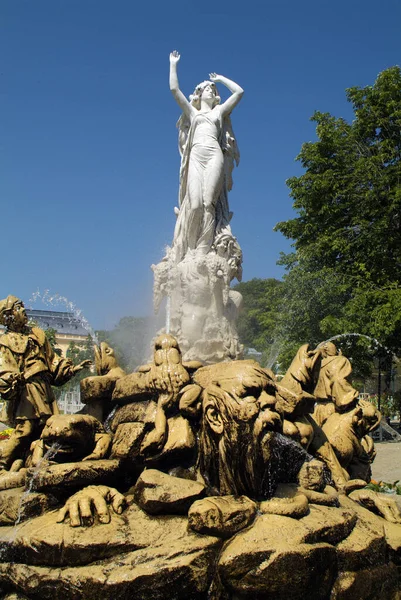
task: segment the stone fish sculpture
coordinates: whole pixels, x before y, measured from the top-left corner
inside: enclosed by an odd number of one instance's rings
[[[307,452],[299,442],[285,434],[285,422],[290,416],[298,431],[299,414],[288,407],[300,405],[300,414],[309,415],[308,424],[313,421],[310,392],[288,390],[272,374],[253,361],[184,366],[177,342],[169,336],[156,340],[154,362],[119,380],[114,389],[121,411],[142,402],[156,410],[164,409],[168,424],[171,410],[188,423],[196,445],[187,461],[183,447],[172,462],[147,466],[140,447],[148,432],[157,431],[155,424],[121,422],[110,435],[93,416],[51,417],[26,463],[26,486],[0,491],[1,540],[0,591],[4,595],[18,593],[27,598],[104,598],[231,598],[302,599],[308,597],[341,599],[362,597],[369,599],[395,597],[399,587],[397,567],[401,558],[401,516],[392,500],[364,488],[366,481],[352,480],[344,469],[342,484],[335,481],[329,466],[309,444]],[[362,438],[379,417],[355,400],[346,413],[334,411],[325,423],[336,415],[359,423],[353,434]],[[129,452],[123,457],[114,456],[122,443],[117,427],[134,424],[142,426],[135,452]],[[64,449],[73,446],[75,463],[58,462],[56,454],[47,461],[32,460],[39,446],[42,455],[55,441]],[[332,447],[328,430],[326,442],[339,462],[343,456],[336,451],[339,426],[337,422]],[[300,371],[291,366],[286,381]],[[136,418],[145,411],[132,408],[131,415]],[[87,427],[92,431],[92,442],[88,445]],[[376,566],[366,569],[367,556]],[[10,526],[13,515],[18,525]],[[315,421],[314,432],[320,429]]]

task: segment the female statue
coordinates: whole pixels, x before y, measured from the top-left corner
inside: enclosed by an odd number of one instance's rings
[[[175,99],[184,112],[178,123],[179,131],[179,146],[181,157],[179,204],[173,244],[174,261],[179,262],[189,250],[195,250],[204,256],[211,248],[216,234],[224,230],[230,233],[229,223],[232,215],[229,211],[227,194],[233,185],[231,175],[234,164],[239,162],[239,153],[231,126],[230,114],[243,95],[243,89],[231,80],[214,73],[210,74],[210,81],[205,81],[198,85],[189,102],[179,88],[177,73],[177,64],[180,59],[179,53],[175,51],[170,54],[170,88]],[[215,83],[222,83],[232,92],[231,96],[221,105]]]

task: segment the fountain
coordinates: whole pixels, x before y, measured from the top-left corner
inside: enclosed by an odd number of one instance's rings
[[[73,373],[70,361],[53,357],[41,329],[28,327],[23,303],[12,295],[0,302],[0,321],[7,328],[0,340],[0,389],[16,428],[12,441],[0,442],[0,596],[5,599],[126,600],[133,598],[144,600],[300,600],[397,599],[401,590],[398,575],[401,558],[401,516],[394,499],[366,488],[375,451],[370,433],[378,427],[381,416],[372,404],[360,400],[349,380],[351,365],[330,340],[313,349],[303,344],[281,381],[253,360],[243,360],[234,321],[241,299],[228,289],[232,276],[240,276],[241,250],[231,231],[227,198],[233,161],[238,155],[229,115],[242,96],[241,87],[216,73],[197,87],[189,103],[179,89],[176,69],[180,56],[174,51],[170,56],[170,87],[184,114],[179,123],[182,152],[179,206],[173,244],[160,264],[154,267],[156,304],[166,295],[168,308],[167,330],[155,337],[151,361],[129,374],[120,369],[112,348],[103,341],[95,350],[97,373],[80,382],[86,410],[82,414],[58,415],[49,384]],[[215,83],[226,84],[232,95],[220,105]]]
[[[30,302],[36,302],[39,300],[45,304],[54,307],[61,305],[63,305],[69,314],[72,315],[73,320],[78,322],[88,334],[95,343],[99,343],[96,333],[84,315],[81,309],[77,307],[74,303],[64,296],[57,293],[52,293],[47,289],[42,292],[39,289],[31,295]]]

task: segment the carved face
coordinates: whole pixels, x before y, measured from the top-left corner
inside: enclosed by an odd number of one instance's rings
[[[41,435],[44,445],[45,452],[49,450],[57,444],[57,453],[53,459],[57,462],[72,462],[80,459],[88,455],[93,451],[95,444],[95,434],[94,419],[85,415],[73,414],[75,415],[54,415],[48,419]]]
[[[23,302],[21,300],[17,300],[13,305],[10,311],[6,314],[4,318],[4,322],[9,330],[19,332],[23,330],[27,324],[28,320]]]
[[[178,344],[174,337],[168,334],[163,334],[158,337],[155,343],[154,363],[157,367],[163,364],[171,364],[177,365],[182,363],[181,353]]]
[[[194,95],[190,97],[193,98],[193,103],[196,108],[200,109],[200,101],[202,100],[207,103],[210,108],[213,108],[219,101],[216,87],[214,83],[210,81],[204,81],[195,88]]]
[[[323,353],[322,353],[324,357],[331,356],[335,356],[338,354],[337,349],[334,343],[330,342],[328,342],[324,344],[323,349]]]
[[[203,100],[204,99],[214,99],[215,95],[216,97],[215,87],[210,84],[208,84],[203,88],[201,96]]]
[[[95,362],[97,374],[100,376],[108,373],[111,369],[116,368],[118,364],[114,354],[114,350],[107,343],[103,341],[99,346],[94,345]]]
[[[23,329],[27,323],[28,321],[28,317],[27,317],[24,305],[21,300],[21,302],[15,304],[13,308],[13,317],[14,323],[18,328]]]
[[[194,378],[205,388],[202,408],[203,412],[199,463],[202,474],[207,481],[222,494],[244,494],[254,497],[262,497],[269,494],[266,488],[269,484],[267,470],[271,459],[272,451],[271,442],[276,432],[282,432],[282,419],[276,408],[274,395],[275,389],[274,382],[265,371],[252,361],[238,361],[234,363],[215,365],[198,370]]]

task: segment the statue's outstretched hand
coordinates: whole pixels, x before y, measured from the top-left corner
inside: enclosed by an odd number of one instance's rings
[[[86,368],[88,368],[92,365],[92,361],[88,359],[81,362],[81,363],[74,367],[74,372],[76,373]]]
[[[397,504],[394,499],[385,494],[379,493],[369,489],[364,488],[353,491],[348,497],[357,502],[369,510],[378,513],[386,520],[392,523],[396,523],[401,524],[401,514]]]
[[[91,526],[97,515],[99,522],[105,524],[110,522],[111,517],[108,505],[110,503],[115,513],[121,514],[125,508],[126,498],[115,489],[110,487],[102,486],[89,486],[78,492],[68,499],[65,505],[59,512],[57,518],[58,523],[62,523],[68,515],[70,519],[70,526],[74,527],[83,526]]]
[[[180,59],[180,53],[179,55],[178,51],[174,50],[174,51],[170,53],[170,63],[174,64],[178,63]]]

